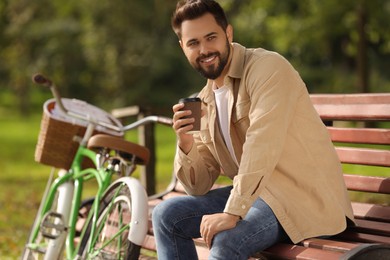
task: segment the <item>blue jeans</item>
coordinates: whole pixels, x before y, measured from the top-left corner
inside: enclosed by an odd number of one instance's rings
[[[153,211],[153,227],[156,240],[158,259],[163,260],[181,259],[185,260],[198,259],[194,243],[192,239],[200,237],[200,223],[203,215],[218,213],[223,212],[226,203],[233,186],[229,186],[211,191],[205,195],[201,196],[184,196],[172,198],[159,203]],[[220,259],[224,260],[243,259],[247,259],[254,253],[265,249],[280,241],[288,239],[287,235],[279,223],[269,206],[260,198],[254,203],[244,219],[238,222],[235,228],[221,232],[215,235],[210,251],[210,255],[209,259]]]

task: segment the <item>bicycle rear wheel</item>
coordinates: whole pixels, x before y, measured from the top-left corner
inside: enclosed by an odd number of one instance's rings
[[[128,239],[132,214],[132,197],[128,186],[121,183],[117,183],[108,190],[103,197],[100,203],[95,234],[91,238],[92,220],[87,223],[86,231],[80,243],[79,256],[82,256],[82,259],[119,259],[134,260],[138,259],[140,252],[140,246],[133,243]],[[92,249],[88,252],[88,248]]]

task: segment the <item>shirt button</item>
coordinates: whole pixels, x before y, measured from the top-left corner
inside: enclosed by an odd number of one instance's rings
[[[244,209],[247,207],[244,205],[242,205],[241,208]]]
[[[188,162],[190,165],[191,161],[192,160],[187,160],[187,164]]]

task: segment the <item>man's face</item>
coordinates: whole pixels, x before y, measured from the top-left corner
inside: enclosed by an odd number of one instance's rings
[[[214,80],[227,73],[224,70],[229,60],[230,52],[230,43],[232,40],[231,33],[231,26],[228,27],[226,33],[217,23],[211,14],[207,14],[197,19],[184,21],[181,28],[182,36],[180,43],[185,54],[190,63],[200,74],[206,78]]]

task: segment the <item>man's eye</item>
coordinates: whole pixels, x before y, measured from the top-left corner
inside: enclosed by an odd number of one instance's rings
[[[199,43],[197,42],[190,42],[186,45],[189,47],[194,47]]]

